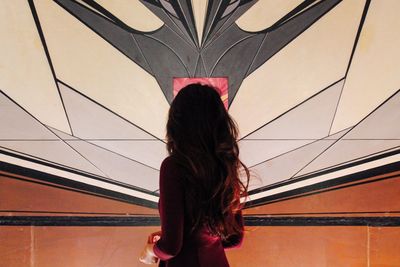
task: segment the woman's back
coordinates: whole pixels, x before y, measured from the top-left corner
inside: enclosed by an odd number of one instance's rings
[[[185,196],[185,189],[188,186],[185,177],[186,173],[173,157],[169,156],[162,162],[160,170],[160,189],[159,210],[161,222],[161,232],[163,233],[161,239],[157,241],[154,247],[154,253],[160,258],[160,262],[159,266],[175,267],[180,266],[200,267],[205,266],[209,267],[214,266],[222,267],[229,266],[224,250],[226,248],[240,246],[243,238],[243,230],[240,236],[233,236],[228,240],[222,241],[220,237],[211,234],[208,228],[204,225],[197,227],[192,233],[191,230],[193,225],[188,212],[187,198]],[[235,217],[235,219],[243,229],[243,219],[240,211]]]
[[[153,233],[149,238],[150,245],[146,245],[144,261],[149,263],[157,258],[161,259],[160,266],[175,266],[190,267],[194,266],[221,267],[229,266],[224,249],[240,245],[243,237],[243,220],[241,212],[243,205],[239,200],[247,195],[249,176],[249,171],[239,158],[239,148],[237,143],[238,133],[237,125],[228,113],[222,101],[218,89],[198,84],[191,84],[180,90],[172,102],[169,110],[166,128],[166,147],[169,155],[162,163],[160,169],[160,189],[159,210],[161,222],[161,232]],[[242,182],[239,170],[241,166],[245,169],[247,180],[247,185]],[[153,245],[154,236],[160,236],[159,240]]]

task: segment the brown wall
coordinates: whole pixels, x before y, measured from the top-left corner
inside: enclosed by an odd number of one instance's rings
[[[331,227],[291,227],[248,227],[244,242],[241,248],[226,251],[227,255],[232,267],[262,267],[266,266],[279,267],[311,267],[330,266],[334,267],[351,266],[377,266],[393,267],[400,266],[400,227],[389,228],[349,226]],[[115,266],[122,267],[147,266],[137,261],[148,234],[158,229],[158,227],[37,227],[1,226],[0,231],[0,258],[2,267],[20,267],[31,266],[50,267]]]
[[[38,213],[43,212],[97,213],[126,214],[139,214],[154,215],[158,214],[157,210],[101,197],[73,191],[67,189],[54,184],[46,183],[25,177],[12,174],[0,173],[0,216],[2,211],[14,211],[5,213],[8,215],[21,215],[25,211]]]
[[[340,213],[344,216],[349,212],[352,217],[357,213],[373,213],[377,212],[381,213],[385,216],[388,216],[387,212],[400,212],[400,172],[395,172],[364,179],[357,182],[353,182],[345,184],[323,191],[276,202],[246,209],[244,213],[249,215],[260,214],[278,215],[285,214],[300,214],[325,213],[329,215],[329,213]]]
[[[232,267],[259,267],[270,266],[274,267],[355,266],[400,266],[400,227],[334,226],[247,226],[244,243],[241,248],[226,251]],[[39,266],[69,266],[146,266],[137,261],[148,234],[160,228],[152,226],[129,227],[65,226],[4,226],[0,227],[0,267]],[[400,209],[400,176],[397,172],[382,176],[369,178],[360,183],[350,183],[329,191],[312,194],[247,209],[244,213],[248,215],[289,216],[364,216],[398,216]],[[3,175],[0,179],[0,216],[10,216],[21,215],[25,216],[40,215],[52,216],[67,215],[89,216],[94,215],[117,216],[142,214],[151,216],[157,214],[156,210],[100,197],[35,183],[27,177],[10,178]]]

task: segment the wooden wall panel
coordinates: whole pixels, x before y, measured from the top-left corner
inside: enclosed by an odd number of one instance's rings
[[[374,228],[370,228],[369,231],[370,240],[369,244],[370,248],[370,266],[379,267],[400,266],[400,227],[386,227],[384,228],[378,227]]]
[[[125,266],[129,267],[144,266],[138,259],[147,239],[149,233],[159,230],[159,227],[37,227],[35,230],[35,266],[48,267],[53,267],[55,262],[60,267],[102,266],[103,267]]]
[[[352,227],[251,227],[249,232],[245,235],[246,238],[240,249],[226,251],[228,255],[232,267],[250,266],[259,267],[267,266],[280,267],[286,267],[337,266],[367,266],[367,227]]]
[[[0,226],[0,266],[9,267],[21,267],[32,266],[31,264],[33,260],[32,249],[32,244],[33,236],[32,227],[28,226],[23,227],[15,226]]]
[[[232,267],[263,267],[267,266],[276,267],[299,267],[322,266],[334,267],[341,266],[367,267],[400,266],[400,228],[396,227],[337,226],[317,227],[278,227],[246,227],[245,239],[241,248],[226,250],[227,256]],[[22,227],[0,226],[0,252],[1,266],[24,267],[31,266],[49,267],[112,266],[127,267],[146,266],[137,261],[149,233],[159,230],[159,227]]]

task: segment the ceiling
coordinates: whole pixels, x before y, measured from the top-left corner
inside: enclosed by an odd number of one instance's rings
[[[26,1],[1,1],[0,6],[0,31],[2,38],[0,53],[0,161],[29,170],[34,170],[67,180],[117,193],[151,205],[158,201],[159,165],[167,155],[165,143],[165,127],[169,106],[182,79],[205,78],[210,81],[227,81],[227,90],[222,97],[229,112],[239,125],[240,158],[250,169],[254,176],[250,185],[250,200],[253,201],[345,177],[400,161],[400,74],[398,66],[400,59],[400,18],[398,14],[400,2],[396,0],[332,0],[312,1],[288,0],[284,1],[262,0],[176,0],[97,0],[30,0]]]

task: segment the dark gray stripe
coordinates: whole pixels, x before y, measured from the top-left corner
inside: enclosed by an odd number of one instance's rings
[[[111,226],[115,227],[120,226],[160,226],[160,218],[156,216],[123,216],[119,217],[103,216],[17,216],[0,216],[0,226],[93,226]],[[400,217],[285,217],[245,216],[244,219],[246,226],[364,226],[387,227],[396,227],[400,226]]]

